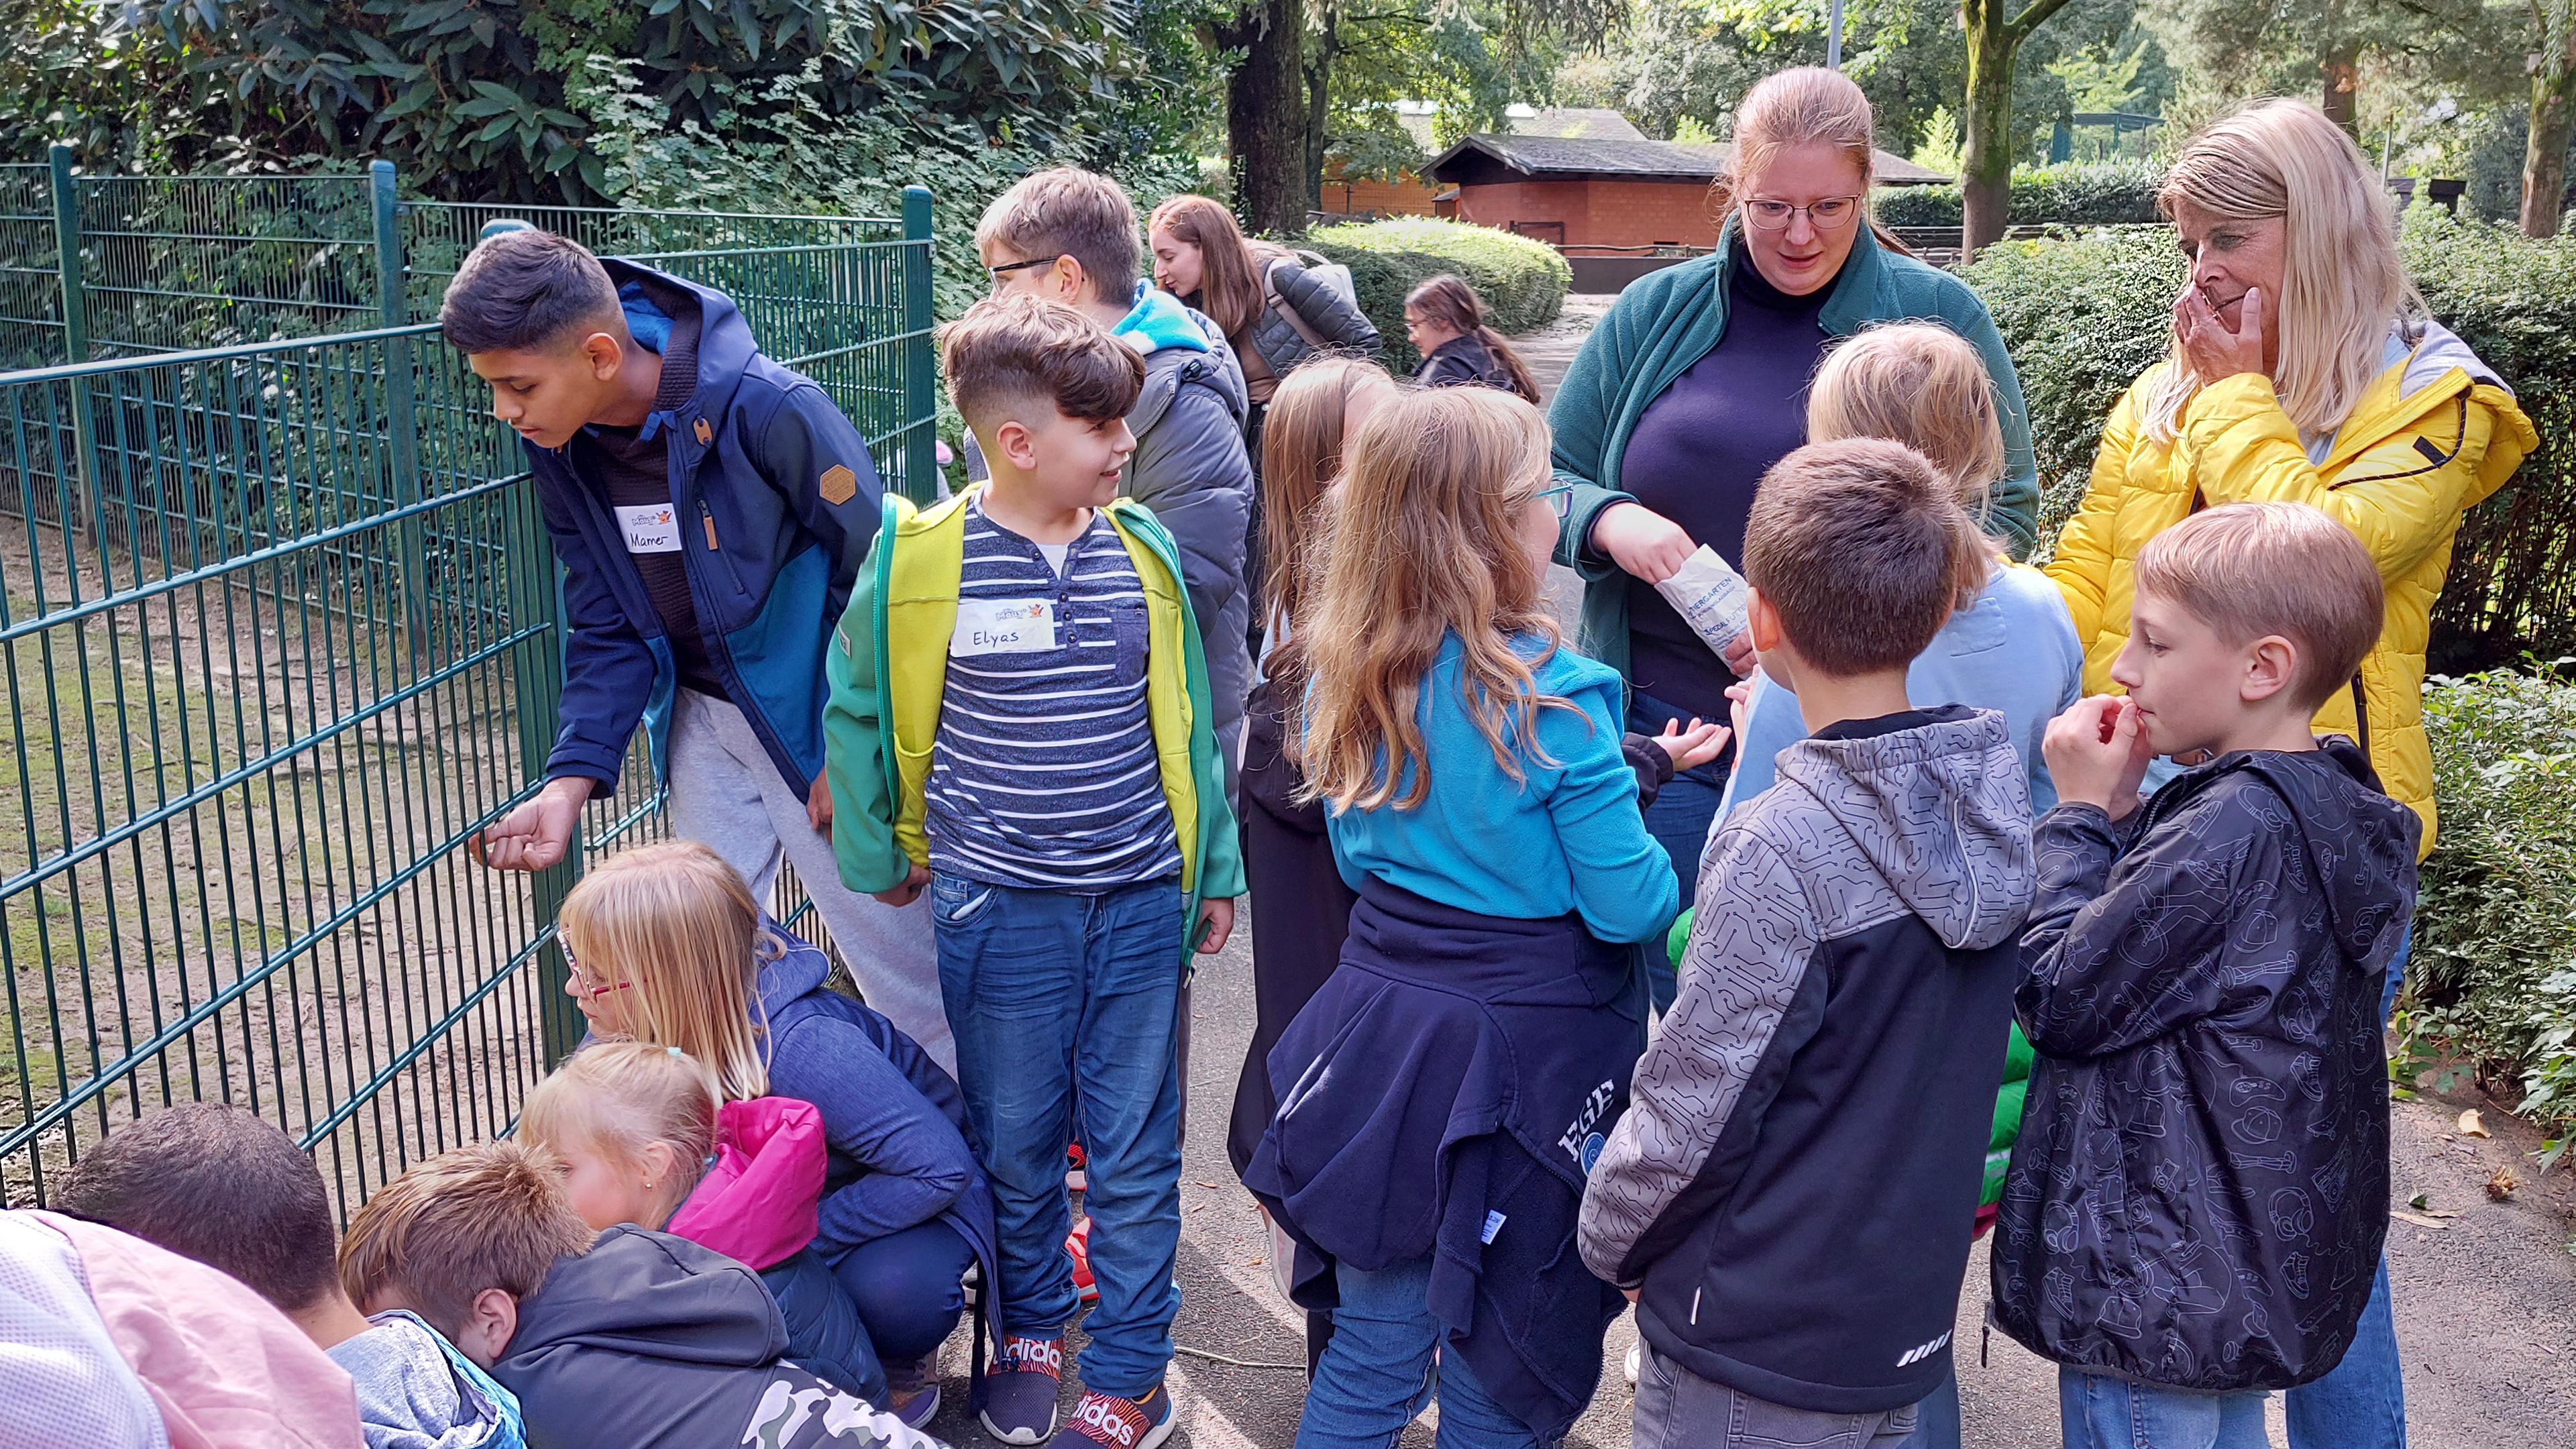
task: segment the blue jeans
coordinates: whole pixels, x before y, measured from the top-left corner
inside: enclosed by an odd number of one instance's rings
[[[2314,1382],[2288,1390],[2283,1401],[2290,1449],[2402,1449],[2406,1442],[2401,1361],[2395,1334],[2387,1264],[2384,1253],[2353,1343],[2336,1367]],[[2411,947],[2411,931],[2390,965],[2383,993],[2383,1019],[2387,1019],[2400,988]]]
[[[855,1305],[858,1317],[879,1360],[886,1364],[906,1364],[927,1357],[943,1344],[964,1311],[963,1275],[976,1258],[965,1238],[947,1223],[936,1219],[851,1248],[830,1265],[834,1277]]]
[[[1042,1336],[1060,1331],[1079,1307],[1065,1240],[1072,1224],[1065,1184],[1065,1148],[1078,1129],[1088,1157],[1084,1207],[1094,1223],[1089,1260],[1100,1298],[1088,1317],[1079,1373],[1087,1389],[1140,1398],[1161,1382],[1172,1355],[1170,1328],[1181,1297],[1173,1276],[1179,1235],[1180,1087],[1176,1042],[1185,897],[1172,878],[1087,894],[990,885],[940,874],[930,888],[944,1004],[957,1041],[960,1085],[997,1202],[1001,1321],[1005,1331]]]
[[[2061,1365],[2060,1378],[2062,1432],[2065,1449],[2268,1449],[2262,1391],[2210,1394],[2167,1389]]]
[[[1297,1449],[1392,1449],[1406,1426],[1437,1396],[1440,1407],[1437,1449],[1536,1449],[1531,1431],[1481,1389],[1460,1354],[1433,1355],[1445,1329],[1426,1304],[1432,1260],[1425,1257],[1373,1272],[1338,1264],[1336,1278],[1340,1300],[1332,1315],[1333,1335],[1314,1371],[1295,1443]]]
[[[1642,812],[1647,832],[1666,849],[1678,881],[1680,900],[1686,909],[1694,902],[1699,861],[1723,794],[1732,756],[1676,774]],[[1671,1009],[1677,994],[1677,972],[1662,940],[1642,944],[1654,1009],[1660,1014]],[[1689,719],[1689,712],[1672,709],[1639,692],[1631,695],[1626,729],[1652,736],[1674,718]]]

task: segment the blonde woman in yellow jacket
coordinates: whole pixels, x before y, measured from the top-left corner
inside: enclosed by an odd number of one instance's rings
[[[2315,727],[2362,741],[2386,791],[2423,816],[2422,851],[2433,849],[2435,819],[2430,752],[2420,716],[2430,609],[2443,584],[2463,512],[2500,488],[2538,438],[2507,386],[2454,335],[2428,319],[2397,252],[2392,215],[2377,180],[2345,133],[2304,102],[2262,101],[2208,127],[2185,147],[2159,193],[2193,269],[2175,304],[2172,353],[2134,382],[2109,416],[2085,499],[2060,535],[2048,573],[2064,593],[2085,651],[2085,689],[2109,692],[2109,667],[2129,635],[2133,559],[2148,539],[2198,508],[2248,501],[2308,502],[2348,525],[2380,564],[2387,598],[2385,627],[2356,684],[2320,709]]]
[[[2354,143],[2311,105],[2274,99],[2253,104],[2192,137],[2159,192],[2192,270],[2173,308],[2172,349],[2128,390],[2108,420],[2086,497],[2060,535],[2047,572],[2063,591],[2084,649],[2087,692],[2110,691],[2109,667],[2129,636],[2134,559],[2146,541],[2200,507],[2264,500],[2309,503],[2349,526],[2380,566],[2387,596],[2384,630],[2354,684],[2317,713],[2315,728],[2361,741],[2387,791],[2423,816],[2422,850],[2434,842],[2432,770],[2420,699],[2431,606],[2442,588],[2463,512],[2500,488],[2538,439],[2508,387],[2455,336],[2429,320],[2399,257],[2388,200]],[[2384,1258],[2354,1341],[2334,1370],[2284,1396],[2290,1449],[2404,1449],[2401,1372]],[[2382,1002],[2392,1001],[2402,964],[2390,964]]]

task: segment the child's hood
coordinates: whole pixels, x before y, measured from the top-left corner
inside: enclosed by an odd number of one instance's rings
[[[772,1096],[724,1103],[719,1115],[717,1149],[712,1163],[692,1193],[670,1219],[666,1230],[756,1269],[766,1269],[805,1249],[819,1231],[817,1206],[826,1181],[828,1153],[822,1114],[813,1104],[793,1098]]]
[[[2384,970],[2405,936],[2417,892],[2417,844],[2423,827],[2420,815],[2382,792],[2364,753],[2350,741],[2336,735],[2309,752],[2257,751],[2223,759],[2206,768],[2225,769],[2231,760],[2258,775],[2287,806],[2328,915],[2328,929],[2349,960],[2369,971]]]
[[[726,1368],[757,1368],[773,1363],[788,1350],[787,1334],[775,1302],[753,1270],[706,1247],[676,1236],[623,1225],[602,1232],[588,1252],[557,1259],[537,1293],[520,1303],[518,1325],[496,1374],[506,1382],[526,1382],[518,1376],[544,1373],[564,1355],[578,1351],[615,1353],[635,1359]]]
[[[1828,729],[1781,752],[1780,778],[1805,790],[1843,829],[1891,890],[1952,949],[1982,950],[2007,940],[2021,928],[2037,887],[2027,775],[2001,713],[1951,705]]]
[[[667,350],[673,322],[694,315],[697,321],[696,388],[673,416],[661,416],[660,425],[671,425],[697,418],[720,424],[759,348],[734,301],[722,292],[667,273],[614,258],[603,258],[601,263],[620,292],[621,307],[638,342],[659,353]]]
[[[1211,343],[1190,308],[1169,293],[1140,281],[1132,310],[1111,330],[1142,356],[1173,348],[1203,353],[1212,351]]]
[[[370,1449],[521,1449],[524,1432],[515,1398],[471,1365],[426,1323],[408,1312],[395,1311],[372,1316],[370,1329],[329,1348],[328,1355],[354,1379],[359,1412]]]

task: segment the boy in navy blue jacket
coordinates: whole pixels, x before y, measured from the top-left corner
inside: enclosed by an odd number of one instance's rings
[[[1917,452],[1891,441],[1841,440],[1797,449],[1762,478],[1744,535],[1749,631],[1765,672],[1794,692],[1809,735],[1778,755],[1778,784],[1720,823],[1705,848],[1676,1002],[1634,1073],[1630,1101],[1590,1171],[1578,1232],[1584,1262],[1635,1300],[1646,1353],[1634,1404],[1636,1449],[1826,1442],[1894,1448],[1915,1433],[1919,1403],[1942,1384],[2008,1036],[2018,934],[2034,890],[2027,777],[2001,714],[1949,705],[1916,709],[1906,690],[1909,663],[1987,579],[1991,557],[1950,487]]]
[[[862,438],[818,384],[762,355],[737,307],[722,293],[627,262],[599,259],[574,241],[527,227],[487,238],[464,262],[441,303],[444,334],[492,389],[493,413],[521,434],[563,577],[568,625],[560,727],[541,790],[478,838],[487,865],[541,870],[563,859],[583,802],[612,791],[639,722],[666,781],[674,833],[715,848],[765,900],[782,860],[793,864],[869,1001],[945,1066],[954,1068],[926,906],[890,907],[842,887],[833,857],[822,731],[824,645],[875,531],[883,489]]]

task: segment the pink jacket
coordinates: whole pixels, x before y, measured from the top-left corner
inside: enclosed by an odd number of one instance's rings
[[[219,1271],[103,1225],[41,1211],[25,1212],[72,1244],[109,1335],[159,1408],[172,1449],[233,1449],[237,1446],[285,1446],[289,1449],[365,1449],[351,1380],[285,1316],[256,1293]]]
[[[806,1101],[773,1096],[725,1103],[720,1112],[716,1161],[666,1225],[666,1231],[721,1253],[756,1270],[772,1267],[808,1246],[817,1233],[817,1207],[826,1177],[827,1149],[821,1112]]]

